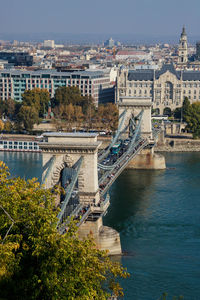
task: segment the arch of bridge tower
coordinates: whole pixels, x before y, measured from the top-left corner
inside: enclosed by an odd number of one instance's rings
[[[125,109],[126,111],[126,115],[122,130],[129,125],[130,120],[133,116],[136,117],[143,110],[143,114],[141,126],[141,135],[146,138],[151,139],[152,139],[152,127],[151,116],[152,98],[150,97],[137,97],[125,96],[121,96],[118,101],[119,115],[121,115]]]

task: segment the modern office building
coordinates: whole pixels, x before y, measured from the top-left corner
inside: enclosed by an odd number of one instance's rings
[[[196,44],[196,58],[199,62],[200,60],[200,42],[199,40]]]
[[[152,104],[153,108],[157,110],[159,114],[163,114],[166,107],[172,110],[182,106],[183,101],[186,96],[192,102],[200,101],[200,71],[185,71],[187,70],[177,71],[175,70],[173,64],[167,64],[162,66],[161,70],[135,70],[125,69],[121,68],[118,73],[117,80],[117,88],[116,92],[117,96],[117,101],[119,101],[121,97],[133,98],[134,97],[152,97]]]
[[[109,74],[102,71],[89,71],[67,72],[58,72],[54,70],[27,71],[13,70],[0,70],[0,99],[6,100],[9,98],[15,99],[17,101],[22,101],[22,95],[25,90],[30,90],[35,88],[46,89],[49,91],[51,97],[53,97],[56,89],[59,87],[65,86],[67,87],[76,86],[80,89],[82,97],[87,95],[93,97],[95,106],[96,105],[97,107],[99,103],[114,102],[114,87],[110,83],[110,78]]]
[[[0,60],[5,60],[9,62],[7,63],[13,64],[15,66],[32,66],[33,64],[33,56],[26,52],[0,52]]]

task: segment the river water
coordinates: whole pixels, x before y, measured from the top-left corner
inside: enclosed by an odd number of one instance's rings
[[[124,171],[113,185],[110,191],[111,199],[111,204],[104,219],[104,224],[115,228],[120,234],[122,247],[124,254],[120,259],[131,275],[128,279],[121,281],[125,294],[124,300],[157,300],[163,292],[167,292],[170,300],[174,296],[183,295],[185,300],[200,300],[200,153],[166,153],[167,170],[159,171],[128,170]],[[12,175],[19,175],[26,178],[31,177],[41,177],[41,155],[25,153],[6,153],[0,152],[0,159],[6,162],[10,169]]]

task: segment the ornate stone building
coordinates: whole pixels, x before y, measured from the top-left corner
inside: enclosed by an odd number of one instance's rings
[[[172,64],[167,64],[162,66],[161,70],[140,70],[120,69],[118,73],[116,94],[117,102],[120,100],[120,97],[128,96],[135,97],[151,97],[152,99],[153,108],[157,110],[159,114],[163,114],[166,107],[167,107],[173,110],[181,106],[184,99],[184,97],[188,97],[191,103],[192,102],[200,101],[200,71],[176,71]]]

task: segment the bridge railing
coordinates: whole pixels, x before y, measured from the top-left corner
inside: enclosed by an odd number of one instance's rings
[[[72,219],[77,220],[77,227],[78,227],[86,220],[88,216],[91,212],[91,208],[88,204],[87,206],[83,204],[78,204],[75,208],[67,218],[67,219],[58,226],[58,230],[60,234],[64,234],[67,231],[68,227],[69,224]]]

